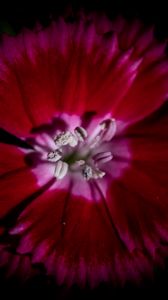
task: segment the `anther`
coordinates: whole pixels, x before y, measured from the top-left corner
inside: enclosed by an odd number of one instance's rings
[[[86,130],[82,127],[76,127],[74,131],[74,132],[76,135],[79,141],[83,142],[87,137],[87,135],[88,135]]]
[[[54,139],[54,141],[57,147],[59,148],[66,145],[71,145],[69,146],[74,147],[76,146],[78,142],[77,143],[77,139],[73,133],[69,131],[65,131],[67,132],[63,132],[57,135]]]
[[[100,122],[101,129],[102,127],[101,137],[103,141],[110,141],[114,136],[116,132],[116,130],[117,128],[115,119],[111,118],[106,120],[101,123]]]
[[[110,151],[108,152],[100,152],[93,156],[93,161],[94,159],[95,164],[102,164],[106,163],[112,159],[113,157],[112,153]]]
[[[94,170],[93,174],[93,178],[96,179],[103,178],[105,176],[105,172],[104,172],[97,168],[97,169]]]
[[[56,151],[52,151],[47,154],[47,159],[52,162],[57,162],[59,159],[60,161],[60,159],[62,156],[62,152],[59,150],[54,150]]]
[[[88,181],[88,180],[92,179],[96,179],[104,177],[105,173],[105,172],[102,171],[98,169],[99,168],[94,169],[90,166],[89,165],[85,165],[84,169],[83,167],[83,172],[82,172],[84,179]]]
[[[65,177],[68,171],[68,165],[67,163],[60,160],[59,160],[56,165],[55,172],[55,176],[57,179],[61,179]]]
[[[91,166],[87,165],[86,164],[84,168],[83,169],[83,173],[82,171],[84,179],[88,180],[92,178],[93,176],[93,171]]]

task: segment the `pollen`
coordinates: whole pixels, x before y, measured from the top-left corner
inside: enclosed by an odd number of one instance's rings
[[[56,136],[54,140],[55,144],[59,147],[65,146],[66,145],[70,145],[71,147],[75,147],[77,144],[77,139],[73,133],[69,131],[65,131],[67,132],[63,132]]]

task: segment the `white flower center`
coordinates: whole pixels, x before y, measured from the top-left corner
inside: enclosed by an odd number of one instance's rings
[[[85,180],[96,179],[101,178],[105,176],[105,172],[99,168],[100,166],[110,161],[114,157],[110,151],[102,151],[94,153],[93,149],[99,150],[100,145],[104,142],[108,142],[112,139],[116,132],[116,123],[114,119],[107,119],[99,124],[95,130],[92,135],[88,136],[87,131],[82,127],[76,127],[73,131],[66,131],[62,132],[55,136],[54,140],[55,146],[55,150],[48,153],[46,158],[51,162],[55,163],[55,174],[54,174],[57,179],[61,179],[65,177],[68,172],[80,172]]]

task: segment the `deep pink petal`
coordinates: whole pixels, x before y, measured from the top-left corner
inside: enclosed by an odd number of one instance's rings
[[[25,167],[18,170],[13,174],[14,173],[10,173],[3,177],[2,178],[0,182],[0,217],[3,217],[13,208],[34,192],[37,190],[35,178],[34,177],[31,173],[29,168]]]
[[[0,147],[0,175],[1,177],[6,174],[6,175],[10,172],[14,172],[17,170],[26,166],[24,159],[24,154],[15,147],[10,145],[5,144],[1,144]]]

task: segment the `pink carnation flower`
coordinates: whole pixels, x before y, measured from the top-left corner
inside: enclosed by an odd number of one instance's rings
[[[65,284],[69,286],[75,283],[83,287],[88,283],[92,288],[102,282],[108,282],[121,285],[127,281],[139,281],[147,275],[151,276],[154,267],[162,264],[167,251],[168,233],[168,175],[168,123],[166,102],[168,90],[168,66],[164,43],[158,43],[154,37],[153,28],[147,29],[138,21],[128,22],[120,18],[111,21],[104,17],[93,14],[88,16],[81,15],[79,19],[71,23],[61,18],[53,22],[47,29],[42,29],[38,25],[34,31],[24,30],[15,37],[4,35],[0,47],[0,126],[8,132],[23,141],[17,145],[2,143],[0,149],[0,169],[1,173],[0,194],[1,239],[4,244],[7,239],[6,252],[10,255],[10,247],[15,249],[17,257],[30,257],[32,266],[37,263],[43,264],[46,274],[55,277],[57,284]],[[3,258],[0,250],[1,262]],[[20,146],[25,143],[26,147]]]

